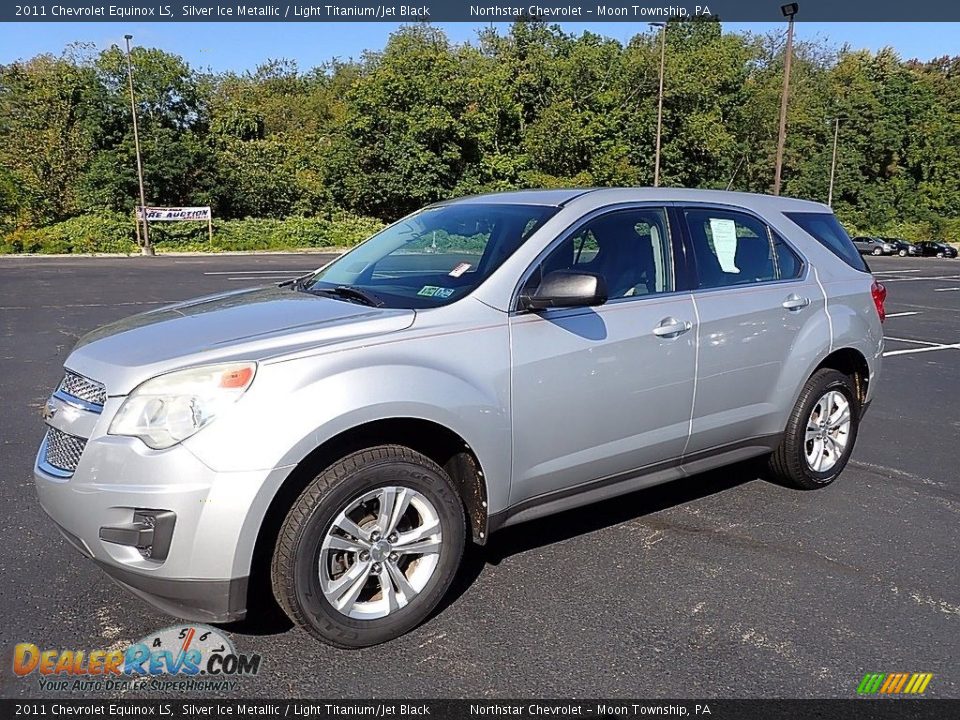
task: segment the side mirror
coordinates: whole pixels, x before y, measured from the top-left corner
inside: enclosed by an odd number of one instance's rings
[[[535,311],[553,308],[565,308],[598,306],[606,302],[608,298],[606,283],[602,275],[596,273],[568,271],[552,271],[545,276],[532,294],[520,296],[520,307],[525,310]]]

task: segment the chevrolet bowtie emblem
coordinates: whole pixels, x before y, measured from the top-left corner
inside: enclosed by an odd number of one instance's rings
[[[45,421],[49,421],[53,419],[58,409],[48,400],[44,405],[41,411],[42,416]]]

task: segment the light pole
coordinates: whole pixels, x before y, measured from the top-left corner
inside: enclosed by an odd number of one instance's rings
[[[777,197],[780,193],[783,157],[785,145],[787,111],[788,103],[790,72],[792,60],[792,54],[794,23],[794,17],[798,10],[798,3],[790,3],[781,6],[781,11],[788,20],[788,27],[785,54],[783,90],[781,100],[779,126],[773,194]]]
[[[665,58],[665,46],[667,22],[654,22],[648,24],[652,27],[659,27],[661,36],[658,101],[657,124],[655,150],[654,187],[659,187],[661,145],[662,123],[663,100],[664,80]]]
[[[830,175],[828,197],[828,206],[832,208],[832,202],[836,167],[839,125],[840,118],[838,115],[835,119],[835,130],[834,134],[832,154]]]
[[[142,216],[144,240],[141,250],[142,255],[154,255],[154,251],[150,242],[148,224],[141,156],[138,131],[138,125],[133,80],[133,75],[130,48],[130,41],[133,35],[128,34],[124,36],[126,43],[126,56],[134,138],[139,187],[140,201]]]

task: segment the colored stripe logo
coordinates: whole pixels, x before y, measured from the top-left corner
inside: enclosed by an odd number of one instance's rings
[[[929,673],[866,673],[857,689],[857,694],[923,694],[932,679],[933,675]]]

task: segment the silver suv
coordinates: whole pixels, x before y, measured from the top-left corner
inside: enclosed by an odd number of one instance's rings
[[[468,538],[481,545],[498,528],[756,456],[768,456],[771,476],[804,490],[828,486],[845,467],[874,390],[881,361],[884,292],[827,206],[770,196],[694,190],[602,189],[529,191],[473,197],[432,205],[397,222],[329,265],[293,282],[214,295],[141,314],[87,334],[67,358],[65,378],[44,409],[48,428],[35,464],[39,502],[71,543],[124,587],[171,614],[207,622],[237,621],[272,595],[289,617],[317,638],[340,647],[361,647],[394,638],[426,619],[450,585]]]

